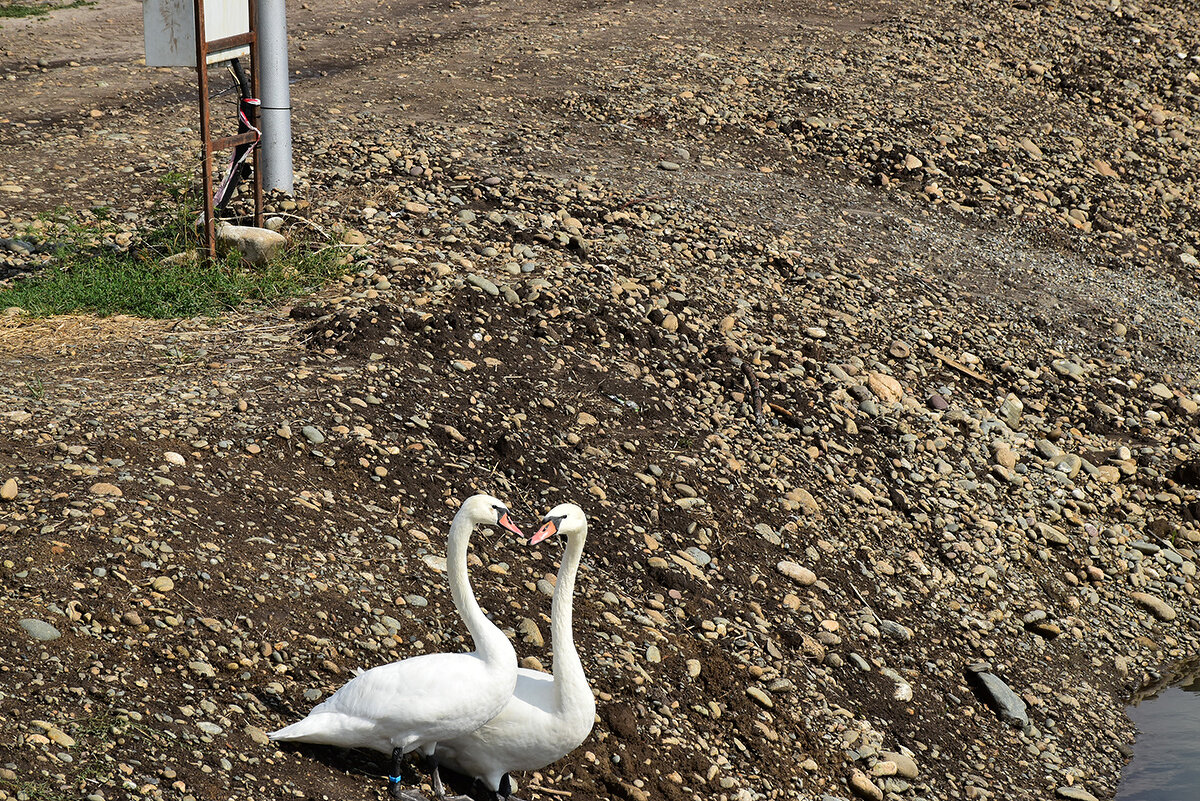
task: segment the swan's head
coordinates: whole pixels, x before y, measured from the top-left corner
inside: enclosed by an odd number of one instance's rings
[[[462,510],[473,525],[498,525],[520,536],[524,536],[520,529],[511,521],[507,505],[500,500],[492,496],[484,494],[478,494],[469,498],[464,502]]]
[[[547,513],[543,518],[541,526],[530,540],[531,546],[557,533],[560,533],[570,539],[586,532],[587,520],[586,515],[580,507],[571,503],[558,505]]]

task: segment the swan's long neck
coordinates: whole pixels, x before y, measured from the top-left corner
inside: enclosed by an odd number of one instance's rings
[[[572,610],[575,581],[584,547],[586,522],[584,528],[576,537],[569,537],[559,570],[552,602],[551,625],[553,656],[553,671],[557,705],[560,711],[582,708],[593,703],[592,695],[573,638]]]
[[[469,631],[480,656],[490,662],[500,659],[504,654],[504,646],[511,648],[506,637],[486,616],[478,604],[469,580],[467,558],[468,547],[474,524],[465,510],[460,510],[452,522],[447,544],[447,571],[453,602]]]

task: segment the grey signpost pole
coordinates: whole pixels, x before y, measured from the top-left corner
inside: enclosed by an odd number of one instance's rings
[[[259,56],[262,62],[260,85],[261,103],[262,139],[260,145],[263,165],[262,178],[264,191],[279,190],[290,195],[293,191],[291,117],[285,0],[257,0],[257,31]],[[259,72],[257,62],[254,71]]]

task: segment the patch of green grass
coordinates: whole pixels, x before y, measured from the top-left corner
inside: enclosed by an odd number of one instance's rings
[[[159,220],[125,252],[113,248],[112,239],[117,231],[113,220],[94,216],[86,220],[61,210],[43,215],[42,222],[53,225],[49,234],[45,225],[36,235],[61,241],[54,263],[39,274],[19,280],[9,289],[0,290],[0,308],[17,305],[36,317],[81,312],[102,315],[125,314],[156,319],[211,315],[230,310],[245,302],[260,303],[305,292],[336,277],[346,269],[338,250],[321,248],[322,242],[301,242],[271,264],[257,268],[243,264],[235,253],[206,263],[195,261],[163,265],[164,257],[194,249],[199,245],[195,205],[187,191],[188,178],[172,174],[163,181],[168,199]]]
[[[152,737],[151,729],[111,710],[90,717],[78,718],[68,721],[62,726],[76,741],[76,745],[57,749],[71,752],[75,760],[61,767],[67,781],[52,781],[46,777],[6,779],[0,776],[0,788],[5,789],[11,797],[27,799],[31,801],[74,801],[95,788],[107,788],[118,784],[116,761],[112,755],[124,747],[129,739],[146,739]]]
[[[73,0],[66,2],[59,0],[35,0],[28,2],[21,0],[0,0],[0,18],[20,18],[34,16],[44,16],[55,10],[76,8],[94,5],[94,0]]]

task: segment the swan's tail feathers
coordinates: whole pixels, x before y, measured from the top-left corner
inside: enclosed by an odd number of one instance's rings
[[[284,727],[278,730],[268,733],[269,739],[273,741],[284,741],[303,740],[307,735],[315,733],[315,729],[311,724],[311,716],[296,723]]]
[[[268,734],[271,741],[294,741],[335,745],[344,745],[361,735],[362,722],[341,714],[316,712],[310,714],[302,720]]]

